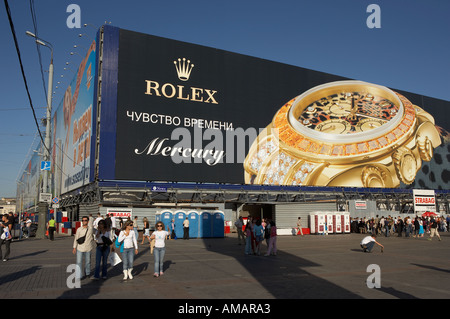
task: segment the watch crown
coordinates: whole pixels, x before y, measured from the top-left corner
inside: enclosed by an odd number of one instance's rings
[[[364,167],[361,173],[361,179],[363,187],[387,187],[387,176],[386,172],[377,166],[373,165],[369,165]]]
[[[414,181],[417,171],[417,166],[416,159],[413,153],[408,148],[402,147],[396,150],[392,156],[396,173],[399,179],[404,183],[408,185]]]

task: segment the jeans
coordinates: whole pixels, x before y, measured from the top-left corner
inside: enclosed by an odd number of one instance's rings
[[[272,254],[270,253],[276,254],[277,252],[277,236],[272,236],[270,238],[267,254],[268,255]]]
[[[252,252],[251,236],[247,236],[249,237],[246,237],[245,254],[251,254]]]
[[[406,233],[405,236],[408,237],[410,237],[410,235],[412,232],[412,225],[410,224],[409,223],[406,227],[406,231],[405,229]]]
[[[388,226],[387,226],[385,226],[385,237],[388,237],[389,235],[389,231],[390,233],[389,228]]]
[[[99,279],[100,273],[100,265],[102,262],[102,277],[106,277],[107,275],[107,259],[109,255],[111,249],[107,246],[99,245],[96,249],[96,264],[94,277]]]
[[[165,247],[161,248],[159,248],[155,247],[153,252],[154,254],[154,272],[157,273],[163,272],[163,263],[165,252]]]
[[[10,254],[10,246],[11,240],[4,239],[0,239],[0,260],[1,258],[5,259],[9,259],[8,258]],[[4,256],[2,256],[2,251],[1,247],[4,243],[6,247],[6,252]]]
[[[132,248],[127,248],[122,251],[123,264],[123,270],[133,269],[134,256],[135,255],[134,250],[136,249]]]
[[[366,246],[365,250],[366,248],[366,251],[371,252],[375,244],[375,242],[371,241],[373,242],[370,242],[365,245]],[[363,245],[360,246],[364,249]]]
[[[80,279],[82,277],[83,267],[82,262],[84,257],[85,262],[85,266],[84,271],[85,269],[85,275],[88,276],[90,275],[91,261],[91,253],[90,251],[86,252],[81,252],[77,250],[76,255],[76,263],[79,270]]]

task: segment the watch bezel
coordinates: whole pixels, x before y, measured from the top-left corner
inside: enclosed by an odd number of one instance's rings
[[[328,143],[342,143],[346,144],[353,143],[357,143],[377,138],[386,134],[394,129],[402,120],[404,114],[405,108],[402,102],[396,93],[390,89],[386,87],[361,81],[349,80],[351,81],[340,81],[328,83],[314,87],[295,98],[288,113],[288,120],[290,125],[300,134],[312,139]],[[365,92],[384,97],[397,105],[399,109],[396,115],[389,121],[385,124],[366,132],[360,132],[348,134],[333,134],[311,129],[301,124],[298,120],[300,114],[312,103],[324,97],[343,92],[344,91]]]

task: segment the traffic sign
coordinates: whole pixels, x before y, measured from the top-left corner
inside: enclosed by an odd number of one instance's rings
[[[50,171],[51,167],[51,162],[49,161],[41,161],[41,170],[46,171]]]
[[[40,193],[39,200],[40,202],[44,202],[51,203],[52,199],[52,193]]]
[[[52,200],[52,201],[54,204],[58,204],[59,202],[59,198],[58,197],[54,197]]]

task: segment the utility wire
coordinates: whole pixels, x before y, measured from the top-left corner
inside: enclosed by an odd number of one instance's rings
[[[35,41],[37,51],[39,60],[41,76],[42,81],[43,85],[44,93],[46,99],[45,99],[47,102],[47,90],[45,81],[44,77],[44,73],[43,69],[41,52],[39,43]],[[39,34],[38,32],[36,15],[34,7],[34,0],[30,0],[30,11],[32,19],[34,31],[36,38],[39,38]]]
[[[4,0],[5,8],[7,13],[11,31],[14,41],[17,54],[19,61],[21,71],[27,95],[33,115],[38,132],[42,143],[49,153],[50,153],[49,149],[45,143],[41,132],[39,126],[34,107],[32,101],[28,86],[26,77],[22,61],[19,47],[13,22],[12,20],[10,8],[7,0]],[[51,123],[47,123],[48,126]]]

